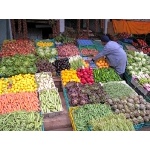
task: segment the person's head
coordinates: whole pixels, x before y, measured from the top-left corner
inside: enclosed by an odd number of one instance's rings
[[[104,45],[108,44],[106,43],[110,41],[109,37],[106,35],[102,35],[101,37],[101,41],[103,45]]]

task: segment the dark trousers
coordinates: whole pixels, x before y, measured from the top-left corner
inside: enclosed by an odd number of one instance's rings
[[[119,75],[122,80],[127,80],[125,78],[125,74],[123,73],[124,74],[119,74]]]

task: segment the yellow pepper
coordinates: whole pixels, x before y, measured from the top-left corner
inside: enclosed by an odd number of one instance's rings
[[[80,80],[77,75],[77,71],[72,69],[69,70],[65,69],[66,70],[62,70],[61,73],[61,77],[63,86],[64,86],[69,82],[73,81],[76,82],[80,82]]]
[[[53,46],[53,42],[47,41],[48,42],[39,41],[38,43],[37,41],[37,46],[42,47],[49,47]]]
[[[20,75],[13,76],[9,78],[3,79],[4,78],[0,79],[0,95],[2,94],[11,93],[15,93],[24,91],[31,92],[36,91],[37,89],[37,85],[35,80],[35,76],[30,74],[24,74],[26,75],[18,74]]]

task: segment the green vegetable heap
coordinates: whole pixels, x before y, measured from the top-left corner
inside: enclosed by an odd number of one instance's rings
[[[0,75],[4,77],[7,76],[9,77],[10,76],[21,74],[33,73],[33,74],[37,72],[37,69],[35,64],[36,60],[36,59],[35,55],[31,54],[27,55],[18,55],[17,53],[17,55],[10,57],[6,57],[2,58],[2,60],[0,62]]]
[[[39,114],[41,113],[35,112],[26,112],[21,111],[17,112],[14,112],[9,114],[1,115],[0,116],[0,131],[41,131],[42,129],[43,121],[43,117]]]
[[[134,131],[134,127],[132,122],[126,119],[125,115],[121,114],[117,115],[115,114],[111,114],[97,119],[91,120],[89,123],[90,126],[93,131]]]
[[[81,107],[78,107],[75,111],[74,109],[72,116],[73,114],[73,117],[77,132],[78,131],[87,131],[88,129],[88,122],[93,119],[99,118],[100,117],[105,116],[112,113],[111,109],[108,105],[102,104],[87,104]]]
[[[128,97],[132,95],[135,95],[136,93],[133,89],[126,84],[117,82],[109,82],[104,84],[104,89],[110,98],[123,98]]]
[[[121,81],[121,79],[119,75],[113,70],[115,69],[109,68],[102,68],[100,69],[94,69],[94,76],[95,82],[102,82],[103,83],[111,81]]]

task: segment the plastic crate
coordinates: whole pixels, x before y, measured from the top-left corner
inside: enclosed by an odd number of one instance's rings
[[[44,123],[42,126],[42,131],[44,131]]]
[[[149,127],[150,126],[150,122],[145,122],[144,125],[144,127]]]
[[[96,49],[96,48],[92,40],[82,40],[78,39],[77,42],[79,50],[84,49],[82,48],[91,49]]]
[[[89,46],[94,45],[92,41],[93,40],[90,40],[78,39],[77,42],[79,46]]]
[[[67,93],[67,89],[63,87],[63,92],[66,104],[68,111],[70,107],[69,100]]]
[[[125,75],[124,73],[126,79],[131,83],[132,76],[130,75],[129,75],[127,71],[125,71]]]
[[[95,41],[93,42],[95,46],[95,47],[98,51],[102,51],[104,47],[101,43],[100,41]]]
[[[139,123],[141,124],[134,125],[134,129],[137,131],[141,129],[144,125],[144,123]]]
[[[70,107],[69,110],[69,115],[72,126],[73,130],[76,131],[77,131],[76,126],[74,120],[73,115],[72,115],[74,110],[78,109],[78,107]]]
[[[150,96],[143,96],[146,101],[150,103]]]

